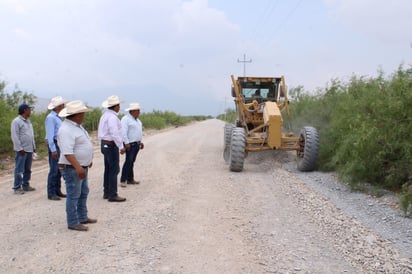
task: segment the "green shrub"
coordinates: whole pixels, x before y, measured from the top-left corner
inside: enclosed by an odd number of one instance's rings
[[[139,117],[144,127],[148,129],[162,129],[168,127],[172,127],[183,126],[193,121],[198,121],[208,119],[208,117],[204,116],[182,116],[170,111],[164,111],[166,112],[158,111],[154,111],[150,113],[142,113]]]
[[[102,109],[98,108],[94,108],[92,111],[87,113],[84,120],[83,125],[88,132],[92,132],[97,130],[99,121],[102,114]]]
[[[153,115],[151,114],[141,114],[139,118],[141,121],[144,127],[144,128],[153,129],[162,129],[167,127],[167,125],[165,121],[162,117]]]
[[[399,196],[400,208],[406,216],[407,215],[411,213],[412,213],[412,184],[410,184],[406,183],[402,185],[402,189],[400,193],[397,195]]]
[[[227,108],[224,114],[219,114],[217,117],[217,119],[223,120],[223,121],[234,124],[237,118],[237,113],[235,109]]]
[[[13,147],[11,139],[11,134],[10,129],[12,120],[18,116],[18,106],[24,102],[29,104],[33,104],[37,98],[33,95],[19,90],[18,86],[15,87],[11,94],[5,91],[6,86],[6,82],[0,81],[0,139],[0,153],[13,153]],[[35,137],[39,136],[39,132],[35,132]],[[35,116],[35,112],[31,115]]]
[[[34,113],[36,112],[32,113],[30,117],[30,121],[32,122],[34,134],[36,145],[36,151],[40,157],[46,157],[48,156],[47,143],[45,140],[45,119],[48,113],[42,112],[44,113]]]
[[[293,122],[298,125],[311,124],[319,129],[320,139],[319,166],[321,170],[336,170],[341,177],[354,184],[361,181],[393,190],[399,190],[404,183],[412,180],[412,144],[409,139],[412,131],[412,68],[404,70],[401,66],[395,73],[386,79],[381,71],[376,78],[357,77],[353,76],[348,83],[344,84],[334,79],[330,86],[316,95],[302,95],[292,108]]]

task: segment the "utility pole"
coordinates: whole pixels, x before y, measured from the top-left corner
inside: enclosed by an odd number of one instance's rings
[[[243,56],[243,60],[239,60],[239,57],[237,61],[239,63],[243,63],[244,67],[244,77],[246,77],[246,63],[251,63],[252,61],[252,59],[248,60],[246,60],[246,56],[245,53]]]

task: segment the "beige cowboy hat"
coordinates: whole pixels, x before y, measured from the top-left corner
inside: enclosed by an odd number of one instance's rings
[[[113,95],[109,97],[108,98],[108,99],[103,102],[102,105],[104,108],[108,108],[119,104],[124,103],[124,101],[120,101],[118,96]]]
[[[64,99],[60,96],[58,96],[53,98],[52,98],[47,108],[49,109],[47,110],[51,110],[63,104],[65,104],[69,101]]]
[[[125,109],[126,112],[133,110],[140,110],[140,105],[137,103],[130,103],[128,108]]]
[[[65,107],[59,114],[60,117],[65,117],[76,114],[81,113],[93,111],[89,108],[85,106],[85,105],[82,101],[78,100],[74,100],[67,103],[66,103]]]

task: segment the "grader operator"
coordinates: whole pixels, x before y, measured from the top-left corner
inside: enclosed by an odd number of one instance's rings
[[[318,131],[313,127],[306,126],[301,129],[299,136],[295,136],[293,132],[282,132],[283,122],[282,113],[289,116],[289,102],[284,77],[238,77],[236,80],[232,74],[232,96],[234,100],[236,108],[237,118],[235,125],[226,123],[224,129],[224,152],[223,154],[225,161],[229,163],[230,170],[237,172],[242,171],[244,166],[244,160],[247,156],[249,152],[254,152],[279,149],[284,150],[295,150],[297,153],[297,166],[300,171],[311,171],[315,169],[318,154],[319,142]]]

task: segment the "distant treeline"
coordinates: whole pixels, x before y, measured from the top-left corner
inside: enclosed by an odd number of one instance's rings
[[[13,152],[13,147],[10,134],[10,128],[11,122],[18,114],[18,106],[22,103],[35,104],[37,98],[32,94],[22,91],[16,86],[12,92],[5,92],[6,84],[4,81],[0,81],[0,156],[11,155]],[[183,126],[193,121],[199,121],[211,118],[210,116],[182,116],[170,111],[154,111],[150,113],[143,113],[139,116],[145,129],[161,129],[171,127]],[[37,147],[37,149],[41,156],[47,156],[47,148],[45,144],[45,126],[44,122],[48,112],[43,112],[39,113],[34,109],[30,118],[33,126]],[[99,120],[102,113],[103,109],[99,108],[94,108],[92,111],[86,114],[83,126],[90,132],[96,131],[97,129]],[[118,116],[121,118],[124,112]]]
[[[402,65],[393,74],[386,76],[380,70],[377,77],[354,76],[346,82],[336,79],[331,80],[327,87],[310,93],[305,91],[302,86],[289,90],[291,119],[284,118],[284,125],[293,125],[292,130],[298,133],[300,128],[306,125],[314,126],[319,130],[320,138],[320,151],[318,169],[325,171],[336,171],[338,175],[356,189],[362,188],[361,182],[390,190],[407,192],[412,189],[412,66],[406,68]],[[220,115],[219,118],[234,122],[236,115],[235,111],[228,109],[225,114]]]

